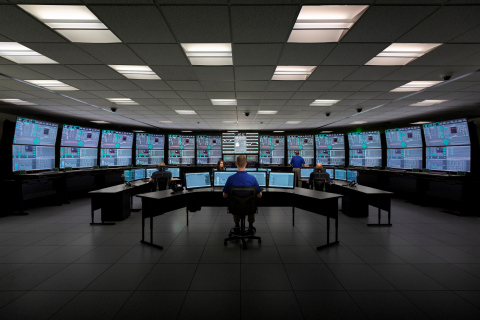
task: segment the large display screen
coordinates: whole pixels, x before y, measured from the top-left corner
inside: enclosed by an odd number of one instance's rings
[[[162,150],[164,149],[165,141],[165,136],[160,134],[140,133],[136,133],[136,148],[137,150],[142,149],[142,150],[149,149],[158,150]]]
[[[222,152],[225,154],[234,154],[232,153],[241,154],[258,154],[259,144],[258,137],[259,139],[258,133],[222,133]]]
[[[210,173],[206,172],[199,172],[197,173],[186,173],[185,175],[186,187],[187,189],[198,188],[207,187],[211,187]]]
[[[195,137],[192,135],[168,135],[169,151],[169,156],[168,160],[169,164],[178,165],[193,165],[195,160]]]
[[[87,147],[98,148],[98,144],[100,136],[100,129],[91,128],[69,125],[63,125],[61,140],[61,146],[68,147]]]
[[[280,136],[262,135],[259,137],[260,143],[260,164],[273,165],[284,165],[285,141],[285,136]]]
[[[315,135],[315,140],[317,150],[318,149],[345,149],[344,133],[341,134],[321,134]]]
[[[60,168],[70,167],[75,168],[93,167],[97,165],[97,148],[88,148],[66,147],[60,147]]]
[[[381,148],[381,144],[380,133],[379,131],[372,131],[370,132],[357,132],[348,134],[349,145],[350,149],[364,149],[377,148]]]
[[[387,146],[387,148],[414,148],[423,147],[422,143],[421,130],[419,126],[414,126],[416,127],[412,127],[393,129],[385,130]]]
[[[192,135],[169,135],[168,138],[169,145],[169,149],[176,150],[194,150],[195,148],[195,137]]]
[[[461,171],[470,172],[471,168],[471,150],[470,146],[457,146],[453,147],[426,147],[426,168],[431,170],[450,171]]]
[[[295,155],[295,151],[299,151],[299,155],[304,159],[306,164],[311,165],[314,163],[314,140],[313,135],[287,135],[288,158],[287,160],[289,164],[291,159]]]
[[[197,135],[196,141],[197,143],[197,165],[216,165],[219,160],[221,159],[222,155],[221,147],[222,145],[221,140],[221,136]]]
[[[408,148],[406,149],[387,149],[387,167],[401,169],[418,169],[422,168],[423,156],[423,152],[422,148]]]
[[[146,149],[137,149],[136,151],[136,155],[135,159],[136,161],[136,165],[155,165],[161,163],[159,162],[164,162],[164,151],[163,149],[159,150],[153,150],[155,149],[150,150]]]
[[[110,166],[126,166],[131,164],[132,157],[132,153],[131,149],[101,149],[100,156],[100,165],[103,166],[105,165]]]
[[[470,139],[469,135],[468,124],[466,119],[459,119],[434,123],[432,123],[423,125],[424,133],[426,142],[426,146],[439,146],[470,145]]]
[[[382,165],[382,149],[367,149],[365,150],[349,150],[350,155],[349,159],[350,161],[350,165],[357,166],[369,167],[380,166]]]
[[[328,165],[341,166],[345,165],[345,150],[322,149],[317,149],[316,152],[316,162],[319,163],[319,162],[323,164],[324,165]]]
[[[124,149],[131,149],[133,144],[133,140],[134,136],[133,132],[124,132],[109,130],[103,130],[101,140],[101,148],[110,149],[114,149],[112,148],[119,149],[117,148]]]
[[[55,145],[58,127],[58,124],[57,124],[18,117],[15,128],[14,139],[13,144],[30,145],[36,145],[53,146]]]
[[[38,146],[26,145],[12,145],[12,170],[15,171],[25,170],[25,171],[53,169],[54,168],[55,156],[55,148],[53,147]]]
[[[169,155],[168,160],[169,164],[174,165],[192,165],[194,164],[195,156],[195,151],[193,150],[184,150],[172,149],[174,150],[169,150]]]
[[[219,186],[225,186],[227,179],[231,176],[237,173],[235,172],[230,172],[232,171],[226,172],[228,171],[223,172],[215,171],[214,174],[214,186],[218,187]]]

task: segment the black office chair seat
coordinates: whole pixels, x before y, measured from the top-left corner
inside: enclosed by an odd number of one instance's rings
[[[258,243],[261,244],[261,237],[255,236],[255,232],[251,233],[245,226],[245,219],[247,215],[256,214],[258,213],[256,203],[257,193],[255,187],[231,187],[229,194],[229,202],[228,213],[239,216],[240,220],[240,227],[237,233],[236,228],[232,228],[227,238],[224,239],[224,245],[226,246],[228,241],[241,240],[244,250],[247,249],[246,240],[250,239],[254,240],[258,240]]]

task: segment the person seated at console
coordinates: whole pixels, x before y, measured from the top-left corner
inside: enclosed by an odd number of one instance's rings
[[[256,187],[257,191],[257,198],[262,198],[262,193],[260,187],[255,177],[249,174],[245,169],[247,162],[245,155],[239,155],[236,160],[236,164],[238,171],[227,179],[223,191],[223,197],[228,199],[229,191],[230,187]],[[256,230],[253,224],[255,220],[255,216],[253,213],[252,215],[248,215],[249,229],[250,232],[255,233]],[[239,231],[240,225],[239,227],[240,217],[237,215],[232,215],[235,223],[235,229]]]
[[[323,167],[322,163],[318,162],[320,163],[317,163],[313,171],[310,175],[309,178],[309,184],[311,187],[313,183],[313,179],[317,178],[324,179],[325,179],[328,185],[331,181],[330,176],[325,170]]]
[[[165,171],[168,169],[165,163],[164,162],[160,162],[156,167],[157,171],[153,173],[149,180],[149,182],[153,182],[155,179],[164,178],[170,178],[170,181],[173,181],[172,173],[168,171]]]
[[[216,169],[218,170],[216,171],[226,171],[226,167],[225,169],[223,160],[220,159],[217,163]]]

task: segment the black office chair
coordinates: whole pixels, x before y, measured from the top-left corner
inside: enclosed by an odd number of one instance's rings
[[[329,176],[327,173],[319,172],[314,172],[310,180],[310,185],[311,189],[317,190],[320,191],[327,191],[328,182],[329,180]]]
[[[228,241],[241,240],[243,245],[243,250],[247,249],[246,243],[246,239],[257,239],[259,244],[261,243],[261,237],[258,237],[248,232],[245,227],[245,219],[247,215],[255,214],[258,212],[256,204],[257,192],[255,187],[231,187],[229,193],[229,200],[228,213],[239,216],[241,225],[240,226],[240,232],[236,233],[234,232],[234,228],[231,229],[228,238],[224,238],[224,245],[226,246]]]
[[[170,186],[170,178],[168,177],[161,177],[163,178],[158,178],[154,179],[155,189],[157,191],[159,191],[168,190]]]

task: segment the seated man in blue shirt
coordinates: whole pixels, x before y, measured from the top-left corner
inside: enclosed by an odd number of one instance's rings
[[[155,179],[164,178],[170,178],[170,181],[173,181],[172,173],[168,171],[166,171],[167,169],[167,167],[164,162],[160,162],[156,167],[158,171],[154,172],[150,178],[149,177],[149,182],[153,182]]]
[[[238,169],[237,173],[229,177],[226,182],[223,191],[223,197],[228,199],[229,191],[230,187],[256,187],[257,191],[257,197],[260,198],[262,197],[262,193],[258,183],[255,177],[247,173],[245,170],[247,163],[246,157],[244,155],[240,155],[237,157],[236,164]],[[255,228],[253,224],[255,220],[255,214],[251,215],[248,215],[249,229],[251,232],[255,232]],[[239,228],[240,218],[236,215],[232,215],[235,223],[235,228]]]
[[[300,169],[305,166],[306,167],[308,167],[308,165],[306,165],[305,160],[300,156],[299,155],[299,151],[295,151],[295,156],[291,158],[290,165],[293,167],[293,171],[295,174],[296,187],[300,187]]]

